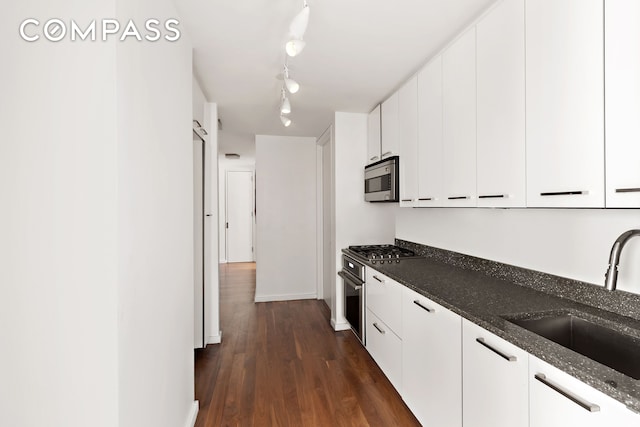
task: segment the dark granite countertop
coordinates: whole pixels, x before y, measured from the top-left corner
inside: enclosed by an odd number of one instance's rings
[[[507,321],[501,317],[524,317],[547,312],[575,313],[587,320],[591,318],[602,324],[640,339],[640,319],[630,316],[640,307],[638,295],[629,294],[621,297],[613,296],[615,301],[606,307],[615,306],[616,298],[623,298],[627,316],[580,302],[581,297],[588,303],[596,297],[601,299],[612,293],[603,294],[599,287],[576,282],[580,292],[574,292],[569,298],[558,296],[559,291],[553,287],[563,288],[572,284],[551,282],[565,282],[569,280],[536,272],[528,274],[528,270],[428,247],[419,251],[432,257],[401,260],[400,263],[377,265],[365,262],[368,267],[375,269],[413,290],[560,369],[619,401],[635,412],[640,413],[640,380],[636,380]],[[501,270],[517,269],[519,280],[512,280],[514,275],[504,275]],[[464,262],[450,261],[443,253],[464,257]],[[543,285],[536,289],[540,274],[544,276]],[[417,249],[403,241],[395,241],[412,249]],[[348,250],[343,250],[346,254],[355,255]],[[441,251],[434,257],[432,251]],[[536,280],[526,281],[535,276]]]

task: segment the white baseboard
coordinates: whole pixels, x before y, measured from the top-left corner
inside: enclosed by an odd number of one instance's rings
[[[255,296],[255,302],[268,302],[281,301],[300,300],[313,299],[317,299],[317,295],[314,291],[314,293],[304,294],[299,294],[277,295],[267,295]]]
[[[220,331],[219,330],[217,335],[211,335],[207,337],[206,342],[207,346],[209,344],[220,344],[222,339],[222,332]]]
[[[197,401],[194,401],[188,415],[187,420],[185,427],[194,427],[196,422],[197,417],[199,410],[199,401],[195,400]]]
[[[347,322],[336,322],[336,320],[332,318],[331,321],[331,326],[333,327],[334,331],[338,331],[349,330],[351,327],[349,323]]]

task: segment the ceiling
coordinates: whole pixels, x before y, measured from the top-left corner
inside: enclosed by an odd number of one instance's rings
[[[279,120],[280,90],[283,82],[276,77],[282,72],[285,56],[284,48],[290,21],[302,8],[303,0],[175,0],[182,20],[182,27],[191,37],[194,48],[194,67],[196,76],[208,100],[217,103],[223,130],[220,134],[220,152],[252,153],[255,134],[303,136],[319,136],[331,124],[334,111],[367,112],[391,93],[433,55],[491,4],[496,0],[308,0],[310,11],[309,25],[304,37],[308,45],[301,54],[289,60],[290,75],[301,84],[300,92],[290,96],[292,125],[286,129]]]

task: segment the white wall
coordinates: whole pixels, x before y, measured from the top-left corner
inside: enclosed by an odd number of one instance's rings
[[[335,112],[334,130],[335,218],[336,265],[334,277],[336,293],[333,302],[331,322],[337,330],[348,326],[344,317],[342,280],[338,280],[337,271],[341,270],[341,249],[354,245],[393,243],[395,231],[395,219],[396,203],[370,203],[364,201],[364,165],[367,158],[367,114]]]
[[[626,230],[640,227],[640,216],[637,210],[539,209],[399,209],[396,218],[396,234],[398,238],[536,270],[603,286],[611,247],[615,239]],[[623,251],[619,270],[618,289],[640,293],[640,239],[630,241]]]
[[[256,301],[263,301],[305,299],[316,297],[316,194],[316,138],[256,135],[256,148],[257,229],[256,238],[257,242]]]
[[[193,308],[193,196],[192,105],[192,48],[185,33],[178,42],[141,43],[137,41],[117,45],[118,184],[118,329],[119,427],[182,427],[188,422],[194,403]],[[117,17],[123,22],[130,18],[141,22],[151,16],[161,21],[177,16],[172,0],[116,0]]]
[[[114,16],[121,20],[175,17],[171,1],[121,0],[84,4],[80,9],[75,1],[28,0],[4,5],[0,49],[7,64],[0,81],[1,103],[0,185],[3,204],[0,214],[2,244],[0,278],[0,335],[4,338],[0,355],[0,425],[23,427],[42,425],[57,427],[186,426],[194,415],[193,316],[193,223],[191,109],[191,47],[187,38],[175,43],[62,41],[54,44],[45,40],[30,44],[18,39],[18,25],[25,17],[62,17],[84,22]]]
[[[3,4],[0,43],[3,64],[0,82],[0,198],[0,337],[0,425],[16,427],[46,426],[57,427],[112,427],[118,425],[118,413],[117,300],[117,203],[116,92],[116,47],[114,43],[26,42],[18,36],[18,25],[26,17],[73,17],[80,21],[115,15],[115,3],[111,1],[84,3],[81,8],[76,1],[25,0]]]

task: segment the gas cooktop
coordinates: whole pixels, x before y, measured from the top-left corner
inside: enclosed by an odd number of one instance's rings
[[[386,244],[382,245],[373,245],[349,246],[350,251],[374,264],[378,263],[382,264],[395,262],[398,263],[403,259],[412,258],[419,258],[420,256],[415,254],[413,251],[393,245]]]

